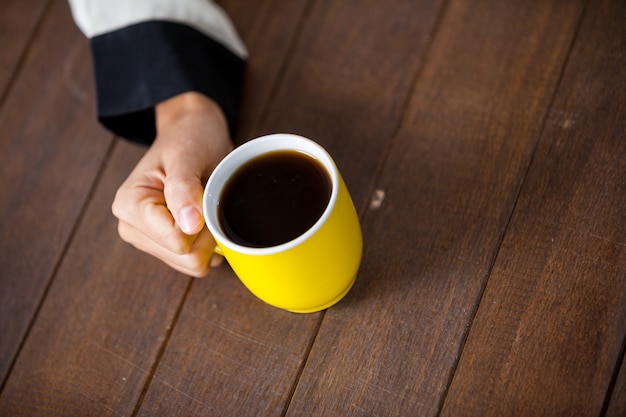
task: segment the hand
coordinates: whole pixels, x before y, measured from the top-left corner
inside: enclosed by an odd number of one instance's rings
[[[223,258],[213,253],[215,242],[205,225],[202,210],[203,185],[218,162],[233,149],[223,113],[216,103],[201,94],[192,92],[182,94],[156,105],[157,139],[118,190],[112,206],[112,211],[119,221],[118,231],[122,239],[141,250],[158,258],[176,270],[195,277],[205,276],[211,267],[220,264]]]

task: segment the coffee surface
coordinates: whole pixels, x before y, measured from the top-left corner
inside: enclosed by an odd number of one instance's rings
[[[319,161],[304,153],[293,151],[275,151],[256,157],[239,168],[227,182],[220,197],[218,212],[220,224],[227,237],[238,244],[250,247],[271,247],[291,241],[304,233],[320,218],[328,204],[331,193],[331,179],[326,169]]]

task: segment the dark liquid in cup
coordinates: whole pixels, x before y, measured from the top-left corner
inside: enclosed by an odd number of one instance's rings
[[[320,217],[329,203],[331,192],[331,179],[325,167],[314,158],[304,153],[293,151],[275,151],[256,157],[239,168],[227,182],[221,195],[218,209],[220,225],[226,236],[234,242],[247,247],[268,247],[283,244],[296,238],[308,230]]]

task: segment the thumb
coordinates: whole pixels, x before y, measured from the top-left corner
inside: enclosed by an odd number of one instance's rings
[[[202,200],[204,191],[200,177],[192,172],[187,172],[182,168],[166,174],[164,185],[164,193],[166,204],[173,216],[176,223],[183,232],[188,235],[194,235],[200,232],[204,225],[204,219],[202,213]]]

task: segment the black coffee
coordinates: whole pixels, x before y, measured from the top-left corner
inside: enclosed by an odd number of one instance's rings
[[[275,246],[292,240],[304,233],[319,219],[329,202],[331,193],[331,181],[327,170],[317,160],[306,154],[294,151],[275,151],[256,157],[239,168],[227,182],[221,195],[218,210],[221,227],[227,237],[236,243],[250,247],[266,247]]]

